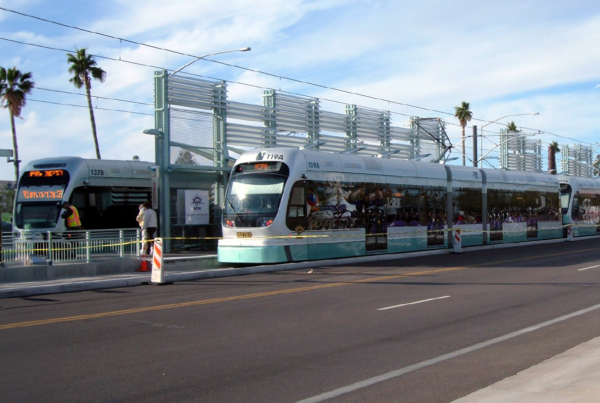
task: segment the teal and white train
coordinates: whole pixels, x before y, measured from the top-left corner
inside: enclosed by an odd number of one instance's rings
[[[558,176],[561,190],[561,199],[563,219],[563,224],[570,224],[573,228],[573,232],[574,236],[583,236],[594,235],[600,233],[600,179],[585,178],[568,176]]]
[[[395,253],[452,247],[449,232],[452,228],[461,228],[463,246],[560,238],[564,236],[564,224],[571,223],[578,226],[575,236],[599,233],[600,184],[597,180],[521,172],[483,169],[352,155],[346,155],[285,148],[246,151],[237,161],[231,173],[223,214],[223,239],[219,241],[218,256],[220,262],[260,264],[360,256],[377,253]]]

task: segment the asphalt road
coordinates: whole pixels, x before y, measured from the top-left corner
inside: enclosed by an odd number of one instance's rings
[[[275,402],[323,401],[334,402],[450,402],[600,335],[600,239],[479,251],[468,250],[462,255],[443,255],[381,262],[283,272],[180,283],[161,287],[148,286],[0,300],[0,402],[11,402]]]

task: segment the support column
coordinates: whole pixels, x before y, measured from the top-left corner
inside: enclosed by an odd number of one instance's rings
[[[214,154],[213,163],[215,167],[222,168],[227,166],[229,158],[229,151],[227,147],[227,107],[226,84],[225,80],[215,85],[214,93],[213,126],[213,150]],[[214,187],[214,207],[213,211],[215,223],[219,223],[224,205],[225,193],[228,181],[228,174],[222,170],[218,170],[219,178]]]
[[[356,105],[346,105],[346,132],[345,151],[347,151],[357,147],[357,113],[358,113]]]
[[[264,147],[276,147],[277,145],[276,141],[277,127],[277,114],[276,110],[277,104],[277,95],[275,90],[265,90],[263,95],[264,101],[265,111],[266,109],[264,124],[266,128],[267,133],[263,139],[263,143]]]
[[[168,70],[163,70],[155,72],[155,128],[161,132],[163,136],[155,136],[155,155],[158,174],[159,212],[158,213],[160,237],[164,239],[163,247],[164,253],[170,253],[171,222],[170,189],[169,175],[171,171],[170,166],[170,121],[168,101]]]

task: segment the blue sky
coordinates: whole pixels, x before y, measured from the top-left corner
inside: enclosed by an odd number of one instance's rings
[[[491,121],[505,115],[539,112],[538,116],[515,116],[500,122],[516,121],[517,126],[545,133],[535,136],[545,143],[558,140],[559,144],[594,143],[600,140],[600,51],[600,4],[596,1],[549,2],[533,1],[370,1],[232,0],[224,2],[201,0],[129,0],[82,1],[0,0],[0,7],[83,28],[199,56],[218,51],[250,46],[251,52],[222,54],[213,59],[262,71],[448,113],[440,114],[282,80],[201,60],[185,69],[193,73],[291,91],[307,95],[422,117],[442,117],[448,121],[448,134],[456,144],[461,132],[453,115],[455,105],[468,101],[476,119]],[[85,96],[40,90],[40,88],[84,94],[69,82],[65,52],[12,43],[2,39],[0,43],[0,65],[32,72],[37,86],[16,125],[22,162],[49,156],[74,155],[91,158],[95,156],[87,109],[32,101],[45,101],[86,106]],[[51,24],[0,10],[0,38],[69,50],[86,47],[89,53],[174,69],[188,63],[189,58]],[[146,160],[153,159],[153,143],[141,130],[153,127],[152,106],[94,98],[96,107],[129,111],[137,114],[96,109],[101,154],[104,159],[129,159],[135,154]],[[93,84],[92,95],[151,104],[153,100],[153,69],[97,58],[98,64],[108,73],[106,82]],[[233,86],[230,95],[233,100],[257,104],[262,103],[262,90]],[[12,148],[8,112],[0,109],[0,148]],[[12,164],[0,163],[0,179],[14,179]],[[342,112],[343,105],[323,102],[323,109]],[[496,133],[504,126],[491,124],[485,128]],[[393,124],[400,126],[404,123],[402,115],[396,115]],[[485,141],[484,151],[494,145]]]

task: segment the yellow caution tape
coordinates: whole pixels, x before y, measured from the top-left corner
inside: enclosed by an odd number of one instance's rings
[[[338,233],[334,234],[304,234],[289,233],[291,234],[276,236],[253,236],[248,238],[228,237],[169,237],[160,239],[179,240],[215,240],[250,239],[255,240],[278,239],[287,239],[330,238],[359,237],[364,236],[361,234],[342,234]],[[154,241],[148,240],[136,240],[99,245],[81,245],[66,247],[51,247],[52,251],[67,251],[93,249],[112,248],[120,246],[149,243]],[[391,234],[386,232],[382,233],[376,233],[364,234],[365,238],[387,236],[391,235],[406,236],[410,236],[416,234],[437,234],[454,231],[456,228],[449,228],[430,230],[422,230],[420,226],[409,227],[387,227],[390,228],[411,228],[415,231],[400,232]],[[523,233],[523,230],[508,230],[504,229],[496,230],[479,230],[461,227],[461,233],[470,233],[474,234],[493,233],[500,234]],[[15,249],[4,249],[2,253],[27,253],[38,252],[49,253],[49,247],[31,247],[33,248]],[[579,225],[571,223],[550,228],[536,229],[536,231],[553,231],[568,227],[582,228],[583,227],[596,227],[596,224]],[[84,240],[60,240],[55,242],[59,244],[82,242],[87,242]],[[26,244],[44,243],[48,241],[17,241]],[[330,230],[333,231],[347,231],[345,230]]]

